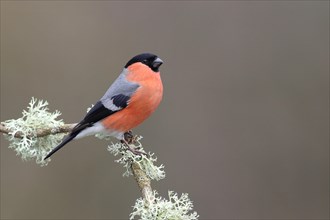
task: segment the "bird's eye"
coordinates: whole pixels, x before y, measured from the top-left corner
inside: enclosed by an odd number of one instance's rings
[[[147,64],[148,61],[146,59],[142,61],[142,63]]]

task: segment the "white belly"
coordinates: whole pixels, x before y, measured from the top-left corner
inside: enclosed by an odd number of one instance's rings
[[[103,126],[101,122],[95,122],[92,127],[88,127],[80,132],[74,139],[80,139],[80,138],[88,136],[97,134],[98,133],[104,134],[105,135],[109,135],[115,137],[120,140],[124,139],[123,138],[124,133],[122,132],[112,130],[114,131],[112,131],[107,129]]]

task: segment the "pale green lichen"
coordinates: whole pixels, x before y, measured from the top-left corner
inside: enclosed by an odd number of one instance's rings
[[[135,138],[135,143],[132,147],[143,153],[137,155],[128,150],[126,144],[120,143],[113,143],[108,146],[108,151],[115,156],[120,155],[119,159],[115,160],[116,162],[121,164],[125,167],[126,171],[124,172],[123,176],[128,176],[132,175],[131,166],[133,162],[137,163],[150,179],[155,180],[159,180],[165,178],[164,165],[157,166],[153,163],[157,161],[157,159],[153,153],[148,152],[148,153],[145,152],[140,141],[142,139],[142,135]]]
[[[133,211],[130,215],[130,220],[136,219],[134,218],[138,216],[138,219],[143,220],[195,220],[199,217],[196,211],[193,212],[193,202],[189,199],[188,194],[184,193],[179,197],[175,192],[171,191],[168,192],[168,200],[161,197],[157,197],[158,193],[155,191],[153,191],[153,196],[155,199],[153,203],[146,205],[145,200],[142,198],[137,199],[135,204],[133,207]]]
[[[56,129],[64,124],[61,120],[57,120],[57,117],[61,115],[60,111],[50,112],[48,110],[48,101],[38,100],[36,98],[32,98],[27,109],[22,112],[23,116],[21,118],[8,120],[1,123],[10,131],[9,134],[5,134],[6,137],[10,142],[9,148],[15,149],[17,155],[21,156],[22,160],[30,160],[35,159],[36,163],[42,166],[47,165],[50,160],[43,160],[49,151],[60,142],[65,134],[48,135],[43,137],[37,137],[38,130],[43,129]],[[14,136],[17,132],[21,134],[22,138],[15,138]]]

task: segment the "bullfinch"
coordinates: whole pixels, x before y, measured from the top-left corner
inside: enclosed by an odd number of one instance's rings
[[[90,110],[86,115],[73,129],[70,134],[65,137],[60,144],[51,151],[44,159],[48,158],[57,151],[69,142],[73,140],[98,133],[101,133],[115,137],[120,140],[125,142],[124,134],[140,124],[154,112],[162,100],[163,92],[163,87],[160,75],[159,68],[164,62],[157,56],[150,53],[144,53],[136,56],[129,60],[120,74],[103,96]]]

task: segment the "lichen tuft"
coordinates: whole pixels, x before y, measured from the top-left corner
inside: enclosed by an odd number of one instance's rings
[[[113,143],[108,146],[108,151],[115,156],[120,155],[120,159],[114,160],[118,163],[122,164],[126,170],[123,174],[123,176],[128,176],[132,175],[131,166],[133,162],[137,163],[150,179],[155,180],[160,180],[165,178],[164,165],[157,166],[153,164],[158,160],[153,153],[148,152],[148,153],[145,152],[140,141],[142,138],[142,136],[136,136],[135,139],[135,143],[130,146],[143,153],[141,155],[137,155],[131,152],[124,143]]]
[[[168,192],[168,200],[161,197],[157,197],[158,193],[155,191],[153,191],[153,195],[155,199],[153,203],[146,205],[145,199],[141,198],[137,199],[135,204],[133,207],[133,211],[130,215],[130,220],[135,219],[138,215],[140,220],[151,220],[149,219],[158,220],[197,220],[199,216],[198,216],[197,212],[193,211],[193,203],[189,198],[187,193],[183,193],[180,197],[175,192],[171,191]]]
[[[57,129],[64,124],[62,120],[56,120],[62,114],[57,110],[54,112],[49,112],[48,105],[48,101],[38,100],[33,97],[32,98],[27,109],[22,112],[23,116],[20,118],[7,120],[2,123],[6,128],[10,130],[9,134],[4,134],[5,136],[10,142],[9,148],[15,149],[17,155],[21,156],[22,160],[30,160],[35,159],[36,163],[42,166],[47,165],[50,160],[43,160],[49,151],[60,142],[65,134],[48,135],[43,137],[37,137],[38,130],[43,129]],[[18,132],[21,134],[22,138],[17,138],[13,136]]]

